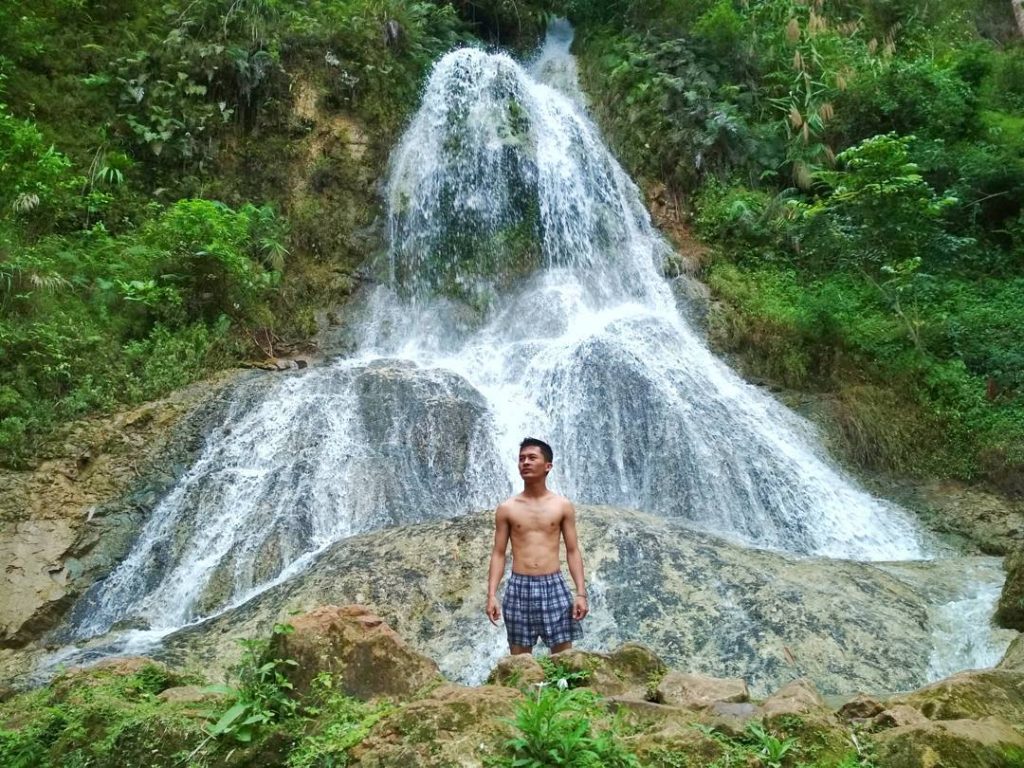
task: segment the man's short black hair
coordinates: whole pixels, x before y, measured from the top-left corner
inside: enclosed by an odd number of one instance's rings
[[[551,446],[547,443],[539,439],[531,437],[526,437],[520,444],[520,452],[527,447],[538,447],[544,457],[546,462],[550,463],[553,462],[553,452]]]

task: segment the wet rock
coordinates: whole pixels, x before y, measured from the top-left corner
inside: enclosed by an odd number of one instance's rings
[[[891,700],[890,704],[905,704],[914,708],[931,720],[975,719],[990,716],[999,716],[1016,723],[1024,723],[1024,675],[1000,669],[962,672]]]
[[[996,668],[1001,670],[1024,674],[1024,635],[1018,635],[1012,642]]]
[[[884,710],[884,706],[875,699],[860,692],[851,700],[842,705],[836,712],[840,719],[850,722],[867,720],[872,718],[879,714]]]
[[[800,673],[825,692],[912,690],[925,682],[932,642],[927,605],[950,599],[941,590],[960,588],[963,568],[977,564],[998,572],[996,560],[936,561],[899,565],[794,558],[750,549],[684,525],[621,508],[578,506],[578,525],[593,598],[580,649],[612,649],[627,641],[641,641],[666,661],[653,662],[649,651],[628,650],[639,670],[624,672],[630,681],[608,680],[609,694],[643,698],[660,662],[698,674],[746,680],[752,696],[762,697]],[[436,659],[446,676],[466,682],[481,682],[507,652],[504,629],[492,627],[482,611],[486,601],[486,565],[493,539],[493,511],[453,519],[391,528],[347,539],[330,547],[305,571],[228,612],[169,637],[160,656],[178,663],[221,669],[237,656],[237,638],[267,636],[275,622],[287,621],[288,612],[328,604],[360,603],[369,606],[419,651]],[[614,664],[607,653],[600,663],[627,666],[624,655]]]
[[[995,622],[1003,627],[1020,631],[1024,631],[1024,549],[1018,549],[1007,557],[1004,563],[1007,575],[1000,596],[994,618]]]
[[[905,704],[894,704],[874,717],[872,721],[872,727],[877,730],[910,726],[918,726],[928,722],[927,718],[916,709]]]
[[[658,682],[667,672],[666,664],[650,649],[638,643],[626,643],[611,653],[598,653],[573,649],[550,657],[553,661],[570,671],[586,673],[584,685],[602,695],[641,700],[655,700],[654,692]]]
[[[368,737],[351,750],[349,765],[364,768],[405,768],[410,765],[419,768],[479,768],[494,761],[497,756],[505,754],[504,744],[512,734],[511,719],[522,695],[517,689],[495,686],[472,688],[445,684],[421,700],[411,702],[377,724]]]
[[[535,658],[528,654],[519,654],[503,657],[492,671],[487,680],[487,683],[517,688],[525,689],[545,681],[545,674],[543,669]]]
[[[772,719],[788,715],[803,716],[813,715],[817,717],[830,716],[825,702],[812,681],[805,679],[799,679],[791,682],[782,688],[766,700],[762,706],[765,719]]]
[[[737,678],[725,679],[696,674],[678,672],[670,669],[657,686],[657,700],[668,705],[694,709],[710,707],[717,703],[741,703],[749,701],[749,691],[744,680]]]
[[[323,606],[289,621],[295,631],[276,635],[270,652],[273,657],[294,660],[298,665],[286,671],[296,694],[302,696],[309,692],[313,679],[322,672],[329,673],[339,680],[341,689],[348,695],[363,699],[382,697],[408,697],[440,677],[437,665],[430,659],[414,651],[379,617],[362,605]]]
[[[225,373],[134,409],[101,418],[84,419],[67,425],[43,450],[42,461],[33,469],[18,471],[0,469],[0,562],[8,564],[0,575],[0,648],[22,648],[57,626],[77,598],[125,554],[156,497],[175,479],[174,465],[184,463],[197,450],[209,419],[221,406],[214,397],[239,375],[237,371]],[[6,663],[0,660],[0,677],[10,677]]]
[[[877,763],[888,768],[937,768],[941,766],[960,768],[1008,768],[1017,761],[1011,762],[1008,751],[1024,752],[1024,737],[1006,721],[996,717],[989,717],[981,720],[951,720],[898,727],[884,732],[876,737]]]

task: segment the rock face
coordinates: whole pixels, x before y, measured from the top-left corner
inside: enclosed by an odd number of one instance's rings
[[[582,648],[607,649],[628,641],[642,642],[670,663],[699,674],[746,679],[752,695],[763,695],[798,677],[808,677],[821,692],[910,690],[926,682],[933,639],[929,630],[929,605],[942,600],[941,590],[957,588],[959,563],[936,561],[902,566],[795,558],[745,548],[676,523],[621,509],[580,507],[579,524],[593,611],[585,621]],[[331,547],[305,572],[227,613],[168,637],[162,657],[207,668],[228,665],[238,655],[235,639],[268,634],[275,621],[287,621],[289,612],[326,604],[360,603],[368,606],[406,637],[415,649],[436,659],[445,675],[468,682],[482,681],[507,648],[502,628],[493,628],[483,614],[493,521],[490,512],[456,519],[390,529],[348,539]],[[972,561],[998,570],[998,561]]]
[[[662,703],[674,706],[695,709],[710,707],[719,702],[730,703],[741,703],[749,701],[749,691],[744,680],[737,678],[725,679],[674,671],[669,671],[657,686],[657,698]]]
[[[1003,717],[1014,722],[1024,722],[1024,681],[1020,674],[1002,669],[963,672],[931,684],[904,696],[897,697],[893,702],[911,706],[932,720],[978,719],[989,716]]]
[[[20,648],[57,624],[77,596],[124,555],[138,531],[140,522],[200,443],[207,422],[220,407],[214,397],[240,374],[231,370],[216,378],[185,388],[165,398],[106,419],[85,420],[69,425],[65,433],[54,438],[38,466],[26,471],[0,470],[0,562],[6,565],[0,573],[0,648]]]
[[[1005,559],[1005,566],[1007,574],[995,614],[995,621],[1003,627],[1024,631],[1024,549],[1018,549]]]
[[[876,739],[879,763],[890,768],[937,768],[941,766],[955,766],[959,768],[1008,768],[1021,763],[1011,755],[1024,755],[1024,736],[1004,720],[992,717],[981,720],[952,720],[903,726],[885,732]]]
[[[366,700],[378,697],[408,697],[440,677],[437,665],[431,660],[414,651],[379,617],[363,606],[349,605],[344,607],[324,606],[290,620],[293,632],[276,635],[271,651],[272,657],[294,660],[297,664],[287,672],[296,694],[301,696],[309,693],[312,682],[318,673],[327,672],[340,682],[341,689],[345,694]]]
[[[1012,641],[1004,656],[997,666],[997,669],[1020,673],[1024,673],[1024,635],[1018,635],[1018,637]]]

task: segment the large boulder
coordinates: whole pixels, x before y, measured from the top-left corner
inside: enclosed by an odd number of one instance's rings
[[[739,678],[718,678],[697,674],[680,672],[673,670],[666,673],[656,687],[657,701],[670,705],[692,709],[712,708],[716,703],[741,703],[749,701],[749,691],[745,682]]]
[[[329,673],[340,681],[340,689],[348,695],[366,700],[381,697],[403,698],[411,696],[440,677],[437,665],[430,659],[416,652],[378,616],[363,605],[323,606],[291,620],[292,632],[277,634],[270,650],[272,657],[295,660],[296,665],[287,672],[297,694],[303,695],[309,692],[313,680],[320,673]]]
[[[375,726],[371,734],[351,751],[347,765],[360,768],[479,768],[485,765],[493,765],[495,758],[504,753],[504,744],[512,735],[511,718],[523,695],[513,688],[494,686],[471,688],[455,685],[444,685],[430,693],[427,697],[410,703],[395,711]]]
[[[819,718],[828,718],[830,713],[824,700],[812,681],[802,678],[790,682],[767,699],[762,705],[765,718],[768,719],[786,716],[813,716]]]
[[[989,717],[978,720],[952,720],[920,723],[891,729],[876,736],[877,764],[892,768],[1003,768],[1019,765],[1024,753],[1024,736],[1001,718]]]
[[[899,564],[877,564],[789,557],[775,552],[752,550],[683,524],[624,509],[579,505],[578,527],[587,567],[592,606],[578,648],[596,651],[640,641],[671,665],[693,673],[723,678],[744,678],[754,697],[764,697],[798,675],[811,679],[821,692],[912,690],[926,682],[933,643],[932,609],[957,597],[964,588],[964,571],[999,579],[1002,565],[995,557]],[[349,538],[330,547],[305,571],[230,611],[169,637],[161,654],[171,661],[214,668],[231,662],[239,638],[267,635],[275,622],[287,621],[289,612],[327,604],[359,603],[369,606],[420,652],[435,658],[446,676],[464,683],[482,682],[508,650],[503,627],[493,627],[482,611],[486,601],[486,565],[493,542],[493,511],[446,520],[392,528]],[[646,691],[649,671],[636,676],[635,688]]]
[[[487,679],[488,684],[492,684],[524,689],[544,683],[546,676],[544,670],[534,656],[527,654],[518,654],[504,657],[499,661]]]
[[[999,625],[1006,628],[1024,631],[1024,549],[1018,549],[1006,558],[1004,564],[1007,574],[997,606],[994,618]]]
[[[930,720],[977,719],[992,716],[997,716],[1017,725],[1024,725],[1024,675],[1001,669],[962,672],[891,700],[888,705],[905,704],[917,710]]]
[[[1024,635],[1018,635],[1011,643],[1004,655],[996,667],[997,669],[1024,674]]]

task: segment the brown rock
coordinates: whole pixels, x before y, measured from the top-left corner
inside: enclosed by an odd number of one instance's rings
[[[827,712],[826,704],[814,685],[811,681],[805,678],[801,678],[791,682],[767,699],[762,706],[765,719],[785,715],[819,715]]]
[[[874,717],[883,711],[885,707],[876,700],[862,693],[858,693],[856,697],[842,705],[837,712],[838,716],[845,721],[851,721],[866,720]]]
[[[202,703],[218,699],[222,695],[209,691],[206,687],[192,685],[170,687],[158,694],[157,698],[168,703]]]
[[[408,697],[440,677],[437,665],[430,659],[412,650],[405,641],[368,608],[359,605],[323,606],[291,620],[294,632],[277,635],[271,652],[276,658],[293,659],[298,665],[287,672],[297,694],[302,695],[308,692],[313,679],[321,672],[328,672],[340,679],[342,690],[348,695],[363,699],[382,697]]]
[[[369,736],[351,751],[349,765],[364,768],[381,768],[385,766],[426,768],[481,767],[504,753],[504,743],[512,734],[511,718],[522,697],[520,692],[509,687],[491,686],[472,688],[455,685],[443,685],[425,698],[405,705],[378,723]]]
[[[927,718],[914,708],[904,704],[896,704],[873,717],[872,726],[878,730],[921,725],[928,722]]]
[[[993,669],[962,672],[891,700],[890,704],[906,704],[919,711],[930,720],[976,719],[989,716],[1003,717],[1010,722],[1024,724],[1024,676],[1004,669]]]
[[[996,669],[1019,673],[1024,673],[1024,635],[1018,635],[1011,643],[1000,662],[996,665]]]
[[[995,623],[1003,627],[1020,631],[1024,631],[1024,549],[1018,549],[1005,558],[1004,564],[1007,574],[994,616]]]
[[[489,675],[487,683],[523,689],[544,682],[545,674],[543,669],[535,658],[530,654],[519,654],[503,657]]]
[[[696,674],[684,673],[671,670],[665,674],[657,687],[657,700],[665,704],[692,709],[708,708],[717,702],[732,703],[749,702],[749,691],[744,680],[737,678],[718,678]]]
[[[603,696],[615,696],[643,700],[649,698],[667,669],[663,661],[647,647],[636,643],[627,643],[609,654],[598,653],[573,649],[550,657],[554,662],[573,672],[582,671],[588,675],[585,685]]]
[[[1024,750],[1024,737],[1005,721],[995,716],[978,720],[956,720],[932,722],[895,728],[884,732],[875,737],[879,765],[890,768],[1007,768],[1012,765],[1007,756],[1007,750]]]

